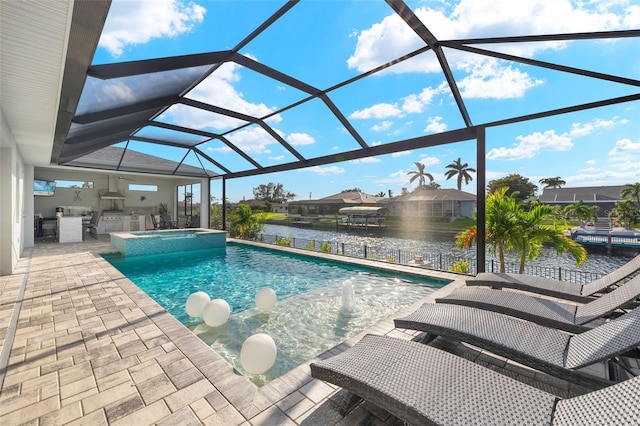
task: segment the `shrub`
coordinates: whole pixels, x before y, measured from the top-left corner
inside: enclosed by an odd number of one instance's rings
[[[289,237],[277,237],[276,241],[275,242],[276,245],[283,246],[291,247],[291,238]]]
[[[320,242],[320,252],[325,253],[332,253],[332,243],[329,241],[323,241],[325,242]]]
[[[469,270],[469,261],[465,260],[459,260],[455,262],[454,262],[450,268],[449,269],[450,272],[460,273],[464,274],[468,274]]]

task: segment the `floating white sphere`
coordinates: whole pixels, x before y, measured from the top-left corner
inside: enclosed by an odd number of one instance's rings
[[[209,326],[213,327],[217,327],[223,325],[228,319],[230,315],[230,309],[229,305],[225,300],[221,299],[214,299],[209,302],[205,305],[203,314],[204,322]]]
[[[200,291],[190,295],[187,300],[185,306],[187,314],[192,317],[199,317],[203,315],[204,308],[206,304],[211,300],[207,293]]]
[[[255,299],[256,305],[259,310],[268,312],[272,311],[275,305],[277,299],[276,294],[273,289],[269,288],[263,288],[256,292]]]
[[[240,356],[241,364],[246,371],[251,374],[262,374],[271,368],[275,362],[277,354],[277,348],[275,342],[269,335],[262,333],[257,333],[246,339],[242,346]]]

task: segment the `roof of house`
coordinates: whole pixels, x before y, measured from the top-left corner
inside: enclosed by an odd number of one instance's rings
[[[445,201],[476,201],[476,195],[463,191],[459,191],[456,189],[434,189],[416,188],[413,192],[389,199],[381,200],[380,203],[409,202],[422,202]]]
[[[206,178],[218,175],[213,171],[170,160],[129,149],[113,146],[109,146],[100,150],[92,152],[67,164],[69,166],[97,169],[128,171],[169,174]]]
[[[352,215],[356,214],[363,215],[373,215],[378,214],[384,211],[385,207],[361,206],[356,206],[352,207],[348,207],[340,208],[338,212],[341,214],[345,214]]]
[[[302,200],[291,202],[293,204],[375,204],[380,200],[384,199],[384,197],[377,197],[358,191],[346,191],[340,193],[328,196],[320,199],[310,200]]]
[[[547,203],[574,203],[581,200],[585,202],[610,201],[621,201],[623,198],[620,194],[624,186],[596,186],[592,187],[557,188],[550,188],[544,189],[542,195],[539,196],[539,201]]]

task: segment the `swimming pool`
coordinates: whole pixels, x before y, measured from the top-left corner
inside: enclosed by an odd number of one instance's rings
[[[230,243],[227,248],[146,256],[126,257],[115,255],[105,255],[106,259],[170,313],[200,337],[238,370],[244,373],[239,357],[240,349],[245,339],[254,333],[267,333],[275,340],[278,350],[276,364],[263,375],[246,375],[254,383],[261,385],[281,375],[323,352],[445,285],[446,281],[421,279],[343,264],[305,256],[290,255],[271,250]],[[232,311],[229,321],[221,327],[213,328],[204,324],[200,318],[190,318],[183,307],[187,297],[195,291],[204,291],[212,298],[222,298],[228,302]],[[273,287],[279,300],[271,314],[256,311],[254,299],[256,291],[265,287]],[[342,289],[346,280],[351,283],[355,291],[356,310],[352,315],[342,309]]]

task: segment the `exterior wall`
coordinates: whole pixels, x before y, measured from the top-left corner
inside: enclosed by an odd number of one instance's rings
[[[25,200],[29,198],[25,196],[25,175],[30,176],[29,167],[25,167],[3,113],[0,109],[0,275],[11,274],[25,246],[24,238],[26,225],[24,217],[29,210],[25,205]],[[29,244],[33,246],[33,237]],[[28,222],[33,227],[32,220]]]
[[[388,202],[384,204],[388,209],[390,215],[401,215],[422,216],[426,217],[435,216],[462,217],[472,217],[475,210],[475,202],[469,201],[453,201],[449,200],[439,201],[404,201]]]
[[[472,218],[475,212],[475,203],[473,202],[462,202],[461,205],[460,215],[461,217]]]

